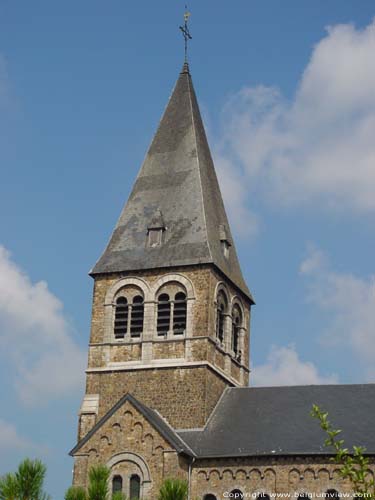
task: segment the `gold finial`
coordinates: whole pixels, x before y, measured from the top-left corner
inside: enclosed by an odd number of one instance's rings
[[[189,17],[190,19],[191,13],[187,10],[187,6],[185,4],[184,22],[184,26],[179,27],[183,34],[185,45],[185,63],[187,63],[187,61],[188,41],[192,39],[192,37],[189,31],[188,23]]]

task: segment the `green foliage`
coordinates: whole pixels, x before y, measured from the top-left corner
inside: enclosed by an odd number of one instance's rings
[[[87,498],[85,489],[83,487],[75,486],[71,486],[66,492],[64,498],[64,500],[86,500],[86,498]]]
[[[158,500],[187,500],[188,496],[188,485],[187,481],[182,480],[178,479],[166,479],[162,485],[159,493]]]
[[[21,462],[16,472],[7,474],[0,479],[0,500],[48,500],[49,496],[43,491],[46,468],[44,464],[39,460],[34,460],[26,459]]]
[[[44,481],[46,473],[46,466],[39,460],[35,460],[25,459],[19,466],[15,474],[17,484],[19,500],[42,500],[50,498],[43,492]]]
[[[128,500],[128,496],[127,498],[122,492],[115,492],[112,496],[112,500]]]
[[[355,494],[370,500],[375,500],[375,487],[374,480],[369,478],[368,474],[369,458],[364,455],[366,449],[362,447],[353,446],[353,450],[349,452],[349,449],[344,447],[344,440],[337,437],[341,434],[341,430],[334,429],[331,423],[328,419],[328,413],[321,410],[318,405],[314,405],[310,415],[319,420],[321,427],[328,436],[323,444],[327,447],[332,447],[335,451],[335,456],[330,459],[340,465],[340,476],[350,480],[353,486]]]
[[[110,471],[107,467],[102,465],[94,466],[89,470],[89,472],[88,500],[107,500],[109,497],[109,489],[108,480],[110,475]]]
[[[17,500],[18,491],[16,477],[14,473],[9,473],[0,478],[0,500]]]

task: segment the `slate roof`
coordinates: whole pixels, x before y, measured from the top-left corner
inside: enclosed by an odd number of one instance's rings
[[[209,148],[188,66],[185,63],[147,154],[127,203],[122,212],[107,247],[90,274],[96,274],[208,263],[215,265],[252,301],[251,295],[242,275]],[[154,223],[156,213],[165,225],[162,246],[147,247],[147,232]],[[224,237],[230,246],[229,258],[225,257],[222,250],[222,241]]]
[[[173,429],[159,413],[138,401],[136,398],[129,393],[128,393],[120,399],[96,424],[88,433],[84,438],[80,440],[77,444],[69,453],[72,457],[79,451],[108,419],[116,413],[126,401],[129,401],[151,424],[166,440],[178,453],[182,453],[193,457],[193,452],[184,442]]]
[[[354,445],[366,447],[368,454],[375,454],[375,384],[363,385],[330,385],[248,388],[227,388],[203,430],[178,431],[179,435],[198,457],[224,457],[290,455],[327,455],[331,454],[323,445],[326,435],[320,428],[318,421],[310,416],[312,405],[316,404],[329,413],[329,419],[335,427],[342,430],[341,436],[345,441],[345,446],[350,448]]]

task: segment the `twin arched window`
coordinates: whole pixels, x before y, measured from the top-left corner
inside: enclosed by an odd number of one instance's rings
[[[140,337],[143,330],[144,316],[144,300],[142,296],[137,294],[132,297],[122,296],[118,297],[116,301],[115,311],[114,334],[116,339],[124,339],[125,337],[130,335],[131,338],[136,338]]]
[[[161,290],[157,298],[157,334],[161,336],[165,336],[169,333],[176,335],[181,335],[185,333],[187,321],[187,297],[186,293],[178,283],[171,283],[165,285]],[[119,340],[127,338],[140,338],[144,327],[144,299],[139,290],[130,288],[125,288],[115,302],[114,333],[114,337]]]
[[[176,286],[169,286],[162,290],[158,297],[157,308],[157,334],[160,336],[166,336],[169,332],[173,332],[174,335],[180,335],[185,333],[187,320],[187,300],[186,293],[182,291],[176,291]]]
[[[139,474],[133,474],[130,476],[129,487],[129,500],[139,500],[140,498],[141,480]],[[119,492],[123,493],[123,478],[119,475],[115,475],[112,480],[112,495]]]
[[[231,327],[230,348],[235,357],[239,360],[241,355],[240,346],[240,337],[241,329],[243,326],[243,315],[240,307],[238,304],[234,304],[231,311]],[[220,344],[224,345],[225,329],[225,318],[228,314],[228,300],[224,291],[220,290],[217,295],[216,326],[216,337]]]

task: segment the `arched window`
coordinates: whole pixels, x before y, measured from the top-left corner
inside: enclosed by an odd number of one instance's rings
[[[163,294],[159,295],[158,302],[157,328],[157,334],[159,335],[166,336],[168,332],[170,327],[170,323],[171,305],[169,295],[165,293],[161,293]]]
[[[231,349],[234,353],[235,357],[238,359],[240,356],[239,344],[240,330],[242,322],[242,315],[239,305],[235,304],[232,310],[232,326],[231,345]]]
[[[173,316],[173,330],[174,334],[183,334],[186,329],[187,303],[186,294],[182,292],[178,292],[175,296]]]
[[[215,495],[211,494],[206,494],[203,499],[204,500],[217,500],[217,497]]]
[[[130,331],[131,337],[140,337],[143,330],[144,316],[144,305],[143,296],[138,295],[133,298],[131,314],[131,318]]]
[[[128,317],[129,311],[127,299],[124,297],[119,297],[116,301],[114,332],[115,338],[118,339],[124,338],[127,332],[128,324]]]
[[[216,332],[216,336],[220,343],[224,342],[225,315],[227,308],[227,299],[223,291],[219,291],[217,298],[217,311]]]
[[[112,493],[122,492],[123,485],[123,481],[121,476],[117,475],[113,477],[112,482]]]
[[[325,496],[326,498],[334,500],[339,499],[339,494],[337,490],[333,489],[328,489],[325,494]]]
[[[231,495],[230,498],[237,499],[237,500],[242,499],[243,499],[243,495],[242,491],[238,489],[235,489],[231,491]]]
[[[141,482],[140,478],[137,474],[133,474],[130,478],[130,482],[129,495],[130,500],[136,500],[140,499],[140,490]]]
[[[177,282],[168,282],[162,287],[157,296],[157,335],[166,337],[168,334],[181,335],[186,332],[187,318],[187,295],[185,289]]]
[[[130,286],[122,288],[115,302],[114,333],[115,339],[119,340],[124,339],[129,337],[134,338],[139,338],[143,332],[144,322],[144,299],[141,290],[137,287]]]

